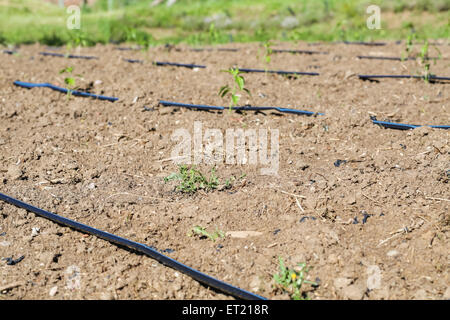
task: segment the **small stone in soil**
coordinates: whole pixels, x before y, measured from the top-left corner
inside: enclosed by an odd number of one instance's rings
[[[51,297],[55,296],[58,291],[58,287],[56,286],[55,286],[51,288],[49,292],[49,294]]]
[[[32,230],[31,236],[34,237],[38,235],[40,231],[40,228],[36,227],[33,227]]]
[[[278,234],[281,230],[282,229],[276,229],[273,233],[274,235]]]
[[[1,234],[0,232],[0,236],[5,236],[6,234],[6,232],[2,232]]]
[[[352,224],[353,223],[354,224],[358,224],[359,223],[357,217],[354,217]]]
[[[6,258],[1,259],[4,260],[5,260],[7,265],[13,265],[17,264],[23,260],[24,258],[24,256],[22,256],[17,259],[13,259],[12,257]]]
[[[392,257],[397,257],[399,254],[400,253],[396,250],[389,250],[391,251],[387,252],[387,256]]]

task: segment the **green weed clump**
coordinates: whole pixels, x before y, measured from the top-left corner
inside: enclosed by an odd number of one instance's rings
[[[414,1],[402,0],[383,1],[373,0],[373,4],[380,5],[382,13],[391,12],[390,16],[384,15],[382,20],[386,28],[376,31],[365,28],[367,0],[282,0],[231,0],[227,1],[207,0],[188,0],[178,1],[170,7],[163,4],[152,6],[153,0],[114,0],[113,8],[108,8],[108,0],[97,0],[94,4],[81,7],[81,30],[67,30],[66,23],[68,16],[65,9],[41,0],[14,0],[0,6],[0,29],[3,37],[0,41],[7,44],[21,44],[38,42],[48,45],[91,45],[113,41],[124,42],[135,42],[140,45],[173,44],[182,42],[197,45],[236,42],[263,42],[269,39],[278,40],[329,41],[342,40],[355,41],[368,41],[378,39],[398,39],[407,36],[409,28],[389,28],[391,22],[397,21],[403,12],[412,12],[408,16],[408,21],[413,24],[419,38],[449,39],[450,30],[448,15],[449,5],[448,0],[418,0]],[[426,11],[433,14],[433,24],[431,24],[418,13]]]
[[[241,96],[238,92],[246,92],[251,97],[251,93],[245,86],[245,80],[238,68],[231,68],[227,70],[222,70],[222,72],[226,72],[232,75],[234,82],[233,86],[231,88],[228,84],[221,87],[219,91],[219,96],[223,98],[227,95],[230,95],[230,102],[229,106],[230,110],[233,106],[237,106]]]
[[[306,265],[306,263],[298,263],[298,270],[287,268],[284,263],[283,259],[279,256],[279,268],[280,270],[278,274],[274,274],[273,279],[277,287],[281,289],[284,292],[288,293],[292,300],[305,300],[310,299],[301,291],[303,284],[319,285],[315,282],[309,281],[305,279],[307,274],[309,270]]]
[[[179,191],[186,193],[194,193],[199,190],[210,191],[216,189],[219,185],[219,180],[215,173],[215,168],[212,168],[210,174],[209,178],[205,177],[200,171],[193,167],[190,168],[184,164],[179,167],[179,172],[173,173],[164,179],[165,182],[175,180],[179,181],[179,185],[175,188]]]
[[[224,232],[220,230],[216,230],[215,232],[211,233],[207,231],[206,232],[206,228],[198,225],[196,227],[195,225],[187,235],[190,237],[197,235],[201,237],[205,237],[208,238],[213,241],[213,242],[219,238],[223,238],[225,237],[225,233]]]

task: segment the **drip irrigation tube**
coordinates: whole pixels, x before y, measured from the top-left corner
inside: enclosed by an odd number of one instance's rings
[[[354,41],[343,41],[341,42],[335,42],[338,43],[342,43],[348,45],[357,45],[374,46],[384,46],[387,44],[383,42],[372,42]]]
[[[382,60],[393,60],[397,61],[408,60],[415,60],[415,58],[411,57],[410,57],[403,59],[399,57],[392,57],[374,56],[357,56],[357,58],[362,59]],[[436,57],[425,57],[425,61],[426,60],[438,59]]]
[[[0,200],[34,213],[61,225],[86,233],[90,234],[114,244],[128,248],[146,255],[154,259],[163,264],[181,272],[206,285],[231,295],[237,298],[253,300],[266,300],[266,298],[260,296],[231,285],[200,272],[164,255],[144,244],[139,243],[92,227],[41,209],[1,193],[0,194]]]
[[[299,50],[281,49],[273,49],[272,52],[275,53],[285,53],[302,54],[306,54],[310,55],[315,54],[329,54],[329,52],[316,51],[306,50]]]
[[[357,56],[358,59],[364,59],[381,60],[390,60],[401,61],[402,59],[398,57],[386,57],[368,56]],[[407,58],[404,60],[408,60],[412,58]]]
[[[99,59],[98,57],[90,56],[85,56],[71,55],[66,55],[58,53],[42,52],[38,53],[45,56],[63,57],[71,58],[76,59]]]
[[[207,67],[203,65],[187,64],[176,63],[168,62],[159,62],[155,61],[154,64],[158,66],[167,66],[165,65],[172,66],[182,67],[191,68],[205,68]]]
[[[363,80],[367,80],[381,78],[408,78],[425,79],[425,76],[407,75],[358,75],[359,78]],[[445,80],[450,81],[450,77],[440,77],[432,75],[430,75],[428,79],[433,81],[436,80],[441,81]]]
[[[284,75],[301,75],[318,76],[319,74],[320,73],[310,72],[303,72],[287,71],[267,70],[258,69],[238,68],[240,72],[249,73],[253,72],[258,73],[272,73]]]
[[[51,89],[57,91],[65,93],[69,93],[75,96],[90,97],[101,100],[107,100],[113,102],[118,100],[118,98],[99,95],[89,93],[80,91],[72,90],[71,90],[53,85],[48,83],[31,83],[19,81],[14,81],[14,85],[30,89],[32,88],[39,87],[46,87]]]
[[[197,52],[208,51],[212,51],[215,49],[209,48],[193,48],[189,50],[192,51]],[[238,50],[240,49],[232,48],[218,48],[215,50],[219,51],[234,52],[240,51]]]
[[[145,62],[143,60],[133,59],[123,59],[123,60],[128,62],[131,63],[141,63]]]
[[[282,108],[276,107],[264,107],[242,106],[237,107],[231,107],[232,110],[239,111],[258,111],[275,110],[282,113],[289,113],[293,114],[313,116],[314,115],[324,115],[323,113],[307,111],[295,109]],[[228,107],[218,106],[201,105],[180,103],[160,100],[159,103],[166,107],[174,106],[175,107],[182,107],[194,109],[207,110],[224,110],[229,109]]]
[[[371,118],[373,124],[379,125],[390,129],[405,130],[416,129],[414,128],[422,127],[422,125],[416,125],[397,123],[381,121],[376,120],[376,118]],[[427,125],[428,127],[440,129],[450,129],[450,125]]]
[[[203,48],[194,48],[190,49],[190,51],[197,52],[209,51],[213,51],[213,49]]]

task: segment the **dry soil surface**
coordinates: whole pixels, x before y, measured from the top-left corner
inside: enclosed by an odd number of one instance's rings
[[[37,45],[19,47],[17,56],[0,53],[0,191],[46,210],[162,250],[170,257],[217,278],[271,299],[289,299],[288,295],[274,285],[273,274],[278,272],[278,257],[282,257],[289,268],[305,261],[310,268],[307,279],[318,282],[318,286],[305,285],[302,289],[310,299],[449,299],[449,227],[450,131],[425,127],[404,131],[388,129],[372,124],[370,116],[383,120],[413,124],[450,125],[450,83],[428,83],[415,79],[388,79],[378,82],[360,81],[356,74],[421,74],[418,61],[359,60],[356,55],[401,56],[405,45],[392,43],[378,47],[336,44],[277,43],[274,48],[318,50],[329,54],[273,54],[269,66],[262,61],[262,47],[257,44],[236,44],[225,46],[239,51],[194,51],[186,46],[152,48],[148,51],[118,50],[112,45],[78,49],[71,53],[98,56],[96,60],[71,59],[38,55],[42,51],[66,52],[64,48],[48,48]],[[25,258],[13,266],[0,259],[0,299],[231,299],[147,257],[130,252],[104,241],[61,226],[5,203],[0,203],[0,258]],[[228,178],[232,186],[189,194],[176,191],[176,181],[165,182],[164,178],[179,170],[171,157],[177,142],[170,138],[176,129],[185,129],[193,136],[194,121],[200,121],[203,128],[219,129],[224,135],[227,129],[263,129],[279,131],[279,168],[276,175],[261,175],[262,165],[215,163],[216,173],[222,185]],[[292,78],[271,74],[245,74],[246,85],[253,95],[241,95],[241,104],[295,108],[326,114],[312,117],[274,112],[210,112],[159,106],[158,100],[227,106],[229,102],[217,96],[220,86],[232,83],[230,75],[220,71],[232,66],[314,72],[321,75]],[[70,96],[46,88],[23,89],[12,84],[16,80],[64,85],[64,76],[58,71],[71,65],[78,85],[95,93],[118,97],[120,101],[112,102]],[[431,70],[438,75],[450,77],[450,46],[437,46],[443,58],[431,63]],[[228,236],[215,240],[187,235],[195,225],[225,232]],[[196,69],[154,66],[152,60],[204,64],[208,68]],[[197,168],[207,175],[214,165],[201,162]],[[122,59],[142,59],[144,63],[129,63]],[[432,46],[430,56],[437,56],[437,50]]]

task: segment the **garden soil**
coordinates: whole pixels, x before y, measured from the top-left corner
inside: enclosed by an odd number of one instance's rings
[[[12,55],[0,53],[0,191],[46,210],[117,235],[152,246],[168,256],[218,279],[271,299],[289,299],[289,293],[277,286],[272,277],[279,271],[279,256],[290,269],[305,262],[309,269],[306,279],[317,283],[302,285],[303,296],[315,299],[449,299],[449,203],[450,156],[449,131],[424,127],[406,131],[386,129],[372,123],[371,116],[384,121],[426,125],[450,125],[450,83],[429,83],[416,79],[383,79],[378,82],[358,80],[357,74],[420,74],[424,68],[418,60],[397,61],[357,59],[358,55],[401,56],[406,45],[392,42],[384,46],[368,46],[337,44],[277,43],[272,48],[314,50],[328,53],[314,54],[273,53],[269,63],[265,63],[263,47],[257,44],[232,44],[220,47],[239,49],[227,52],[214,47],[201,51],[183,45],[151,48],[147,51],[118,49],[113,45],[77,49],[49,48],[39,45],[22,46]],[[125,250],[98,238],[75,231],[8,204],[0,204],[0,299],[233,299],[147,257]],[[177,181],[164,178],[180,170],[173,153],[179,144],[172,136],[176,131],[194,137],[195,121],[202,125],[202,135],[209,129],[217,129],[224,135],[227,129],[279,131],[279,166],[275,175],[262,175],[263,164],[200,163],[195,167],[208,177],[213,167],[219,180],[219,188],[188,194],[176,190]],[[326,114],[311,117],[273,111],[255,112],[203,111],[161,106],[159,100],[187,103],[228,106],[230,100],[217,95],[222,85],[233,85],[230,74],[220,71],[232,67],[315,72],[321,75],[289,78],[277,74],[249,73],[243,75],[251,95],[241,94],[240,104],[302,109]],[[14,85],[13,81],[44,82],[64,86],[64,76],[59,70],[73,66],[72,74],[80,90],[120,98],[116,103],[68,95],[45,88],[25,89]],[[431,71],[439,76],[450,76],[450,46],[446,45],[430,46],[430,57],[442,53],[442,58],[431,62]],[[91,60],[43,56],[39,52],[49,51],[97,56]],[[191,233],[193,226],[202,226],[209,232],[221,231],[227,235],[214,240]],[[204,64],[206,68],[194,69],[153,65],[154,61]],[[143,63],[130,63],[123,59],[140,59]],[[24,256],[23,260],[12,265],[10,261]]]

